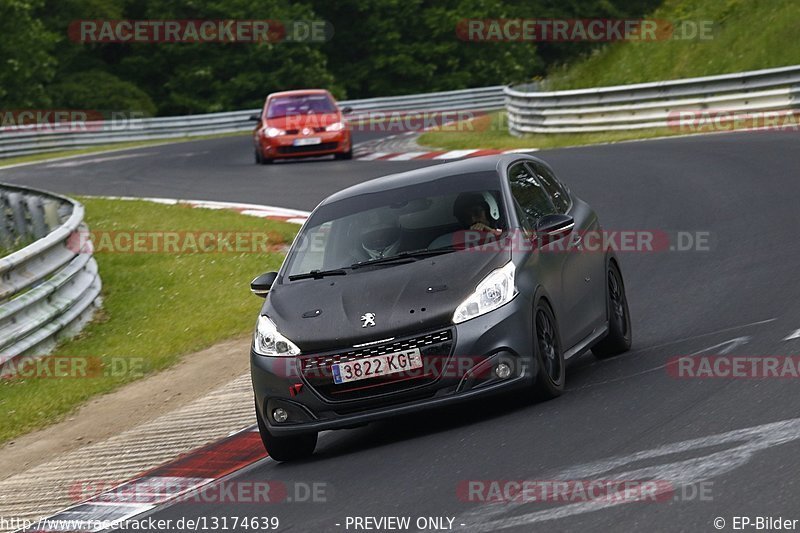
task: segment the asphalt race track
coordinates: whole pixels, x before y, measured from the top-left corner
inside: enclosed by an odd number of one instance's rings
[[[459,408],[392,420],[356,429],[322,434],[313,459],[284,465],[265,458],[226,481],[245,482],[271,480],[284,482],[292,498],[295,488],[324,482],[326,502],[258,504],[181,502],[152,513],[155,518],[214,516],[278,516],[281,531],[346,531],[347,516],[451,517],[454,531],[639,531],[714,531],[713,519],[723,517],[730,528],[733,515],[800,517],[800,481],[794,465],[800,452],[800,381],[788,379],[676,379],[663,367],[671,357],[701,353],[763,356],[800,354],[800,338],[784,340],[800,327],[799,171],[800,138],[795,133],[751,133],[700,136],[538,152],[579,195],[594,206],[606,229],[709,232],[710,250],[620,253],[633,322],[634,348],[625,355],[600,363],[587,354],[568,368],[566,395],[553,401],[534,405],[504,397]],[[149,196],[249,202],[309,210],[327,195],[346,186],[385,174],[437,163],[316,160],[255,166],[248,137],[230,137],[88,156],[60,162],[0,170],[0,180],[74,194]],[[656,479],[672,483],[678,490],[663,502],[605,503],[533,502],[505,505],[463,501],[456,491],[467,480],[556,480],[611,479]],[[680,488],[703,486],[704,496]]]

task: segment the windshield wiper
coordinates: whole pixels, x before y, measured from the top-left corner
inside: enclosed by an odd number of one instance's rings
[[[348,273],[342,269],[333,269],[331,270],[311,270],[310,272],[299,274],[294,275],[290,275],[288,279],[291,281],[303,279],[320,279],[326,276],[332,276],[345,275]]]
[[[377,258],[352,264],[350,268],[355,269],[378,264],[401,263],[412,262],[417,258],[438,255],[456,251],[458,248],[450,246],[431,249],[427,248],[415,250],[406,251],[390,256]]]

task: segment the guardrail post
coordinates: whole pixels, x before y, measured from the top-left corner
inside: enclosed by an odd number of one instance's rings
[[[14,239],[23,238],[29,234],[29,226],[25,211],[25,206],[23,202],[22,195],[19,193],[13,192],[8,194],[9,204],[12,211],[12,217],[16,234]]]
[[[34,238],[39,239],[43,237],[48,233],[46,225],[42,198],[38,196],[27,196],[26,201],[30,216],[32,232]]]
[[[13,245],[15,239],[14,237],[15,233],[14,229],[12,212],[9,205],[8,196],[5,192],[0,191],[0,248],[10,249]]]
[[[51,200],[44,200],[44,222],[47,232],[51,231],[60,224],[59,203]]]

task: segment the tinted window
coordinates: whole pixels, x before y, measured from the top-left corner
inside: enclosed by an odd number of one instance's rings
[[[301,115],[335,113],[337,112],[335,105],[327,95],[323,94],[310,94],[305,95],[276,97],[270,100],[266,117],[270,119]]]
[[[506,208],[502,199],[499,175],[494,171],[448,176],[435,180],[356,195],[322,205],[312,214],[290,251],[285,272],[289,275],[304,273],[316,269],[349,268],[354,263],[426,248],[444,248],[458,242],[458,236],[469,230],[500,233],[508,228]]]
[[[533,232],[535,228],[534,229],[533,223],[528,216],[522,209],[519,204],[515,199],[514,202],[514,209],[519,220],[521,226],[524,231],[529,232]]]
[[[537,176],[543,187],[550,197],[554,206],[559,213],[566,213],[570,206],[570,198],[565,188],[548,168],[541,164],[533,162],[527,164]]]
[[[537,220],[545,215],[555,213],[556,211],[547,192],[543,188],[542,184],[535,174],[523,163],[516,163],[509,168],[509,180],[512,194],[527,216],[531,224],[535,225]]]

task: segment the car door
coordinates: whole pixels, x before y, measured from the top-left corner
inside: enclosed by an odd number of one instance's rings
[[[551,199],[557,212],[571,216],[574,220],[574,229],[568,237],[570,241],[563,267],[563,292],[568,315],[574,322],[576,331],[574,341],[576,343],[588,335],[605,320],[606,310],[605,287],[605,257],[602,250],[587,249],[583,241],[589,235],[600,231],[597,216],[588,204],[579,200],[573,201],[567,189],[557,178],[550,168],[540,162],[532,161],[526,164],[536,176]]]
[[[575,328],[577,306],[568,298],[574,298],[575,292],[564,290],[576,280],[564,280],[565,273],[569,274],[575,271],[566,266],[570,254],[564,251],[564,239],[542,244],[541,248],[528,256],[524,269],[532,271],[531,276],[545,289],[557,320],[563,345],[569,347],[579,340],[579,331]],[[524,230],[532,232],[541,217],[558,212],[553,199],[546,191],[541,181],[524,160],[510,164],[508,171],[508,178],[511,193],[517,205],[518,215]]]

